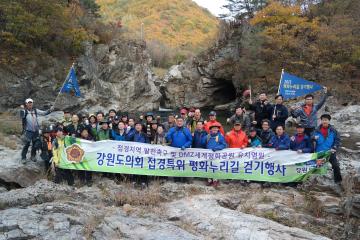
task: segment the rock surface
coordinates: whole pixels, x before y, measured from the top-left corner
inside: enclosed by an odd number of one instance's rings
[[[82,98],[78,98],[69,94],[59,96],[56,100],[55,104],[56,108],[60,109],[96,111],[103,108],[107,109],[115,107],[124,111],[142,111],[158,109],[159,107],[161,95],[154,83],[156,78],[151,69],[151,61],[145,49],[144,44],[132,41],[123,41],[119,42],[113,42],[107,45],[101,44],[95,45],[87,44],[85,53],[76,60],[75,66],[80,87],[82,94]],[[20,106],[27,97],[33,98],[35,105],[41,109],[46,109],[53,104],[69,69],[71,64],[49,57],[49,59],[43,60],[26,62],[16,69],[11,66],[0,66],[1,83],[0,94],[0,111],[4,111],[10,109]]]
[[[204,53],[179,65],[172,66],[162,80],[160,84],[162,92],[164,96],[165,103],[165,107],[174,108],[181,106],[211,107],[228,103],[234,101],[239,95],[242,84],[241,79],[236,73],[239,72],[235,68],[235,63],[239,60],[240,54],[239,47],[235,40],[230,38],[229,41],[222,42],[220,46],[215,46]]]
[[[157,204],[148,206],[144,205],[132,206],[135,210],[129,213],[119,203],[118,193],[122,193],[136,197],[139,193],[123,185],[117,185],[112,181],[107,180],[98,182],[97,186],[76,188],[54,184],[45,180],[41,180],[34,185],[25,189],[18,189],[0,194],[0,226],[0,239],[34,238],[39,239],[171,239],[207,239],[211,238],[234,239],[326,239],[328,238],[296,228],[288,227],[270,220],[245,214],[236,210],[232,210],[222,206],[218,202],[219,194],[193,195],[195,190],[199,193],[210,187],[195,185],[188,185],[187,190],[182,184],[166,183],[159,188],[159,186],[150,186],[150,191],[158,191],[159,196],[168,196],[169,192],[187,192],[188,196],[179,200],[171,201],[162,201]]]

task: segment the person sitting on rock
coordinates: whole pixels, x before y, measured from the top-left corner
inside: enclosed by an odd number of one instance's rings
[[[336,152],[340,145],[340,140],[339,135],[336,129],[330,124],[331,116],[328,114],[323,114],[320,119],[321,119],[321,123],[319,127],[315,131],[313,137],[315,140],[315,151],[318,152],[330,151],[331,153],[329,161],[331,163],[333,171],[334,179],[335,183],[340,183],[342,180],[342,178],[340,170],[339,163],[336,156]]]
[[[47,115],[53,111],[54,107],[51,107],[48,111],[44,111],[34,108],[33,107],[33,100],[29,98],[25,100],[25,106],[20,106],[23,108],[20,112],[20,117],[22,121],[23,130],[22,134],[22,140],[24,144],[21,154],[21,161],[24,165],[26,162],[26,156],[31,143],[32,144],[31,155],[31,160],[35,162],[36,160],[36,155],[37,147],[35,143],[39,140],[40,135],[39,134],[40,126],[38,120],[38,116],[43,116]]]
[[[284,128],[284,126],[280,125],[276,128],[276,135],[272,137],[270,141],[267,145],[266,147],[270,148],[274,148],[277,150],[288,150],[290,147],[290,140],[289,136],[285,133]]]
[[[317,112],[321,109],[325,102],[327,97],[327,88],[325,87],[324,86],[323,91],[324,93],[320,101],[317,105],[314,105],[314,96],[311,94],[306,95],[305,98],[305,103],[303,104],[299,107],[291,107],[291,111],[290,112],[292,117],[296,118],[299,117],[300,119],[300,123],[304,126],[305,130],[305,134],[311,137],[314,130],[315,130],[317,123],[318,118],[317,117]]]
[[[98,130],[96,138],[97,141],[108,140],[110,139],[110,132],[111,130],[109,128],[109,123],[107,119],[103,119],[100,123],[101,128]]]
[[[258,130],[258,134],[256,134],[260,137],[262,144],[263,147],[266,147],[268,143],[269,143],[271,139],[274,135],[274,133],[270,127],[270,121],[266,119],[265,118],[262,122],[262,129],[260,130]]]
[[[309,153],[313,152],[312,141],[311,143],[311,138],[305,134],[305,129],[303,125],[299,123],[296,127],[296,129],[297,133],[293,136],[291,137],[290,148],[291,150],[296,151],[299,153]]]
[[[257,135],[257,130],[255,129],[257,128],[251,127],[249,131],[248,142],[249,140],[249,145],[250,147],[259,148],[257,147],[262,147],[262,142],[261,138]]]
[[[58,126],[55,130],[56,136],[52,144],[52,152],[53,156],[52,161],[52,170],[53,168],[55,174],[54,178],[54,182],[58,184],[60,184],[65,179],[70,186],[74,185],[74,178],[72,173],[71,170],[58,168],[59,164],[60,164],[61,154],[61,148],[59,147],[65,147],[65,139],[63,131],[63,129],[59,127]]]
[[[241,107],[243,106],[238,106],[237,108],[236,106],[235,114],[231,116],[231,117],[227,119],[227,123],[232,124],[234,124],[236,121],[241,122],[242,129],[247,133],[248,133],[251,126],[251,121],[249,116],[245,114],[245,108]]]
[[[208,116],[209,117],[209,121],[205,122],[204,128],[207,133],[210,133],[210,130],[211,126],[216,125],[220,126],[219,129],[220,133],[224,136],[225,136],[225,132],[223,127],[216,119],[216,113],[215,111],[211,111]]]
[[[243,149],[243,148],[247,147],[248,143],[248,139],[246,134],[242,129],[242,122],[237,120],[234,122],[234,126],[232,130],[226,134],[225,138],[226,140],[227,145],[228,143],[229,148],[239,148]]]
[[[215,151],[219,151],[225,149],[227,146],[225,139],[221,133],[220,132],[221,125],[220,124],[216,124],[214,123],[210,128],[210,133],[207,135],[203,137],[203,144],[206,145],[206,148],[211,150],[215,152]],[[219,184],[219,180],[215,179],[208,179],[207,185],[210,186],[217,187]]]
[[[203,121],[197,121],[195,132],[194,131],[193,136],[192,147],[195,148],[206,148],[206,144],[203,142],[203,138],[207,136],[207,132],[204,130],[204,126]]]

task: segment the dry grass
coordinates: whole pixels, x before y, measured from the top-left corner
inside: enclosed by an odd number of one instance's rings
[[[160,204],[163,200],[161,196],[160,189],[160,184],[155,182],[148,187],[148,188],[142,190],[134,189],[132,185],[133,184],[128,183],[124,185],[125,187],[124,191],[122,192],[117,193],[115,197],[115,202],[117,206],[123,206],[126,204],[128,204],[132,206],[159,206]]]
[[[8,113],[1,113],[0,116],[0,133],[2,133],[5,135],[20,135],[22,131],[22,124],[19,118],[16,116],[12,114]]]
[[[92,234],[96,228],[97,227],[100,225],[104,217],[102,214],[102,216],[98,216],[94,215],[96,216],[91,216],[84,226],[83,229],[83,237],[86,239],[92,239]]]
[[[163,78],[167,72],[168,70],[168,69],[156,67],[155,67],[152,69],[156,75],[157,76],[160,78]]]
[[[10,136],[6,136],[4,133],[0,132],[0,145],[2,145],[13,150],[16,150],[17,148],[17,142],[14,138]]]

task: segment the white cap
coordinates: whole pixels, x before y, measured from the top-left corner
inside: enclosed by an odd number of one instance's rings
[[[33,102],[34,101],[30,98],[29,98],[25,100],[25,103]]]

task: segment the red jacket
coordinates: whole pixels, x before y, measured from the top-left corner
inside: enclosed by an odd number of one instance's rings
[[[229,148],[243,148],[247,147],[248,143],[248,138],[245,132],[241,130],[239,131],[235,131],[234,129],[232,130],[226,134],[225,139],[227,143]]]
[[[222,123],[217,122],[219,121],[213,120],[215,121],[208,121],[204,126],[205,131],[208,133],[210,132],[210,128],[211,126],[217,124],[215,125],[220,125],[220,126],[219,130],[222,135],[225,136],[225,133],[223,128],[221,124]]]

